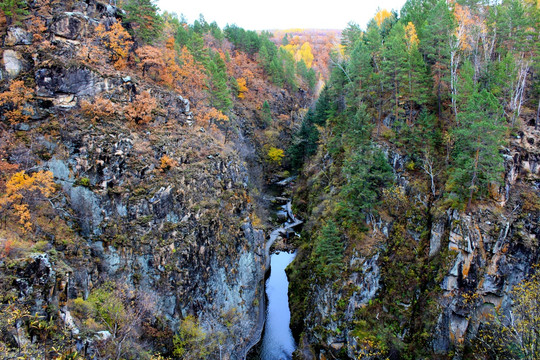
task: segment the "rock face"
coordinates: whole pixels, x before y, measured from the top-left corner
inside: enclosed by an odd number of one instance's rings
[[[126,291],[150,298],[153,310],[148,320],[151,324],[163,324],[170,343],[181,322],[190,315],[195,315],[217,349],[217,338],[224,359],[240,359],[242,347],[250,338],[259,321],[265,268],[264,233],[251,225],[250,217],[252,210],[248,193],[251,181],[247,164],[237,151],[229,149],[202,130],[191,127],[190,101],[166,89],[151,86],[120,73],[114,75],[75,61],[65,66],[65,58],[74,58],[79,41],[88,35],[89,28],[101,22],[109,22],[122,14],[116,8],[94,0],[55,4],[47,35],[56,45],[55,51],[47,56],[35,56],[33,64],[25,60],[32,36],[20,28],[10,28],[3,42],[14,49],[4,49],[3,56],[5,74],[12,79],[23,73],[36,80],[36,110],[27,123],[16,124],[14,128],[32,141],[32,149],[39,149],[39,157],[26,148],[13,151],[9,160],[16,164],[23,157],[30,168],[51,171],[58,186],[57,195],[51,202],[65,226],[65,238],[52,238],[47,246],[36,247],[35,253],[11,265],[1,280],[20,303],[28,304],[28,312],[49,316],[51,311],[57,313],[73,336],[79,336],[78,348],[80,353],[97,358],[94,345],[115,336],[110,330],[88,335],[80,330],[81,323],[67,305],[76,300],[85,301],[98,289],[112,282]],[[159,104],[151,124],[143,128],[120,119],[88,119],[80,110],[80,104],[101,95],[122,105],[130,103],[140,91],[149,91]],[[167,169],[160,162],[165,154],[174,160],[174,165]],[[30,340],[30,334],[13,335],[19,343]],[[4,270],[7,265],[0,259],[0,265]],[[78,238],[76,244],[67,238]]]
[[[369,354],[376,339],[365,340],[371,326],[386,326],[397,317],[400,321],[395,323],[398,342],[415,332],[414,321],[429,321],[433,324],[428,326],[426,347],[433,357],[447,358],[448,354],[455,354],[455,359],[464,357],[464,349],[473,342],[482,324],[496,309],[509,318],[512,310],[511,290],[533,271],[531,267],[539,262],[540,215],[538,204],[532,205],[540,192],[540,178],[537,165],[538,149],[529,146],[538,136],[533,126],[525,125],[520,135],[512,140],[509,148],[505,150],[505,184],[492,190],[492,202],[483,204],[470,213],[451,209],[442,213],[430,203],[429,194],[420,192],[411,185],[411,176],[407,174],[406,165],[410,160],[394,149],[380,145],[395,172],[394,185],[402,188],[408,199],[406,210],[388,216],[368,217],[369,234],[357,248],[362,248],[362,256],[356,251],[346,257],[347,264],[341,276],[318,281],[293,274],[293,306],[303,319],[299,324],[295,323],[297,335],[301,332],[299,358],[332,358],[336,356],[352,359]],[[425,276],[413,295],[406,296],[412,284],[429,271],[434,277]],[[422,302],[422,296],[430,297],[431,306],[424,302],[420,310],[415,310],[413,302]],[[417,252],[410,262],[403,260],[412,246]],[[423,261],[430,265],[413,271],[414,263]],[[299,290],[298,278],[311,284]],[[298,267],[307,266],[300,253]],[[298,306],[297,291],[306,305]],[[422,289],[430,288],[431,295],[423,295]],[[416,301],[402,301],[403,297]]]

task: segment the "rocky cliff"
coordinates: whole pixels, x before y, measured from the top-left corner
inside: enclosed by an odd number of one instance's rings
[[[6,356],[19,352],[28,356],[67,355],[97,358],[145,358],[154,353],[172,354],[174,347],[177,356],[237,359],[243,356],[243,345],[249,342],[260,321],[265,266],[264,233],[251,224],[256,205],[252,194],[261,181],[249,175],[260,173],[255,147],[247,143],[256,126],[255,112],[238,105],[231,117],[228,136],[222,136],[219,129],[194,121],[193,103],[181,94],[144,77],[134,64],[119,71],[109,63],[88,61],[87,52],[106,51],[94,36],[99,26],[108,27],[122,20],[125,12],[106,3],[91,1],[31,3],[27,18],[6,28],[3,37],[1,80],[6,97],[3,101],[2,144],[3,186],[14,171],[24,171],[23,175],[53,173],[54,195],[44,197],[30,187],[22,200],[28,203],[31,225],[24,231],[19,229],[16,219],[7,205],[2,208],[3,224],[0,234],[3,251],[0,259],[2,292],[1,353]],[[274,90],[273,111],[288,113],[298,106],[295,98],[285,91]],[[13,101],[12,95],[24,90],[30,95],[21,102]],[[24,109],[13,118],[8,118],[8,111]],[[173,344],[174,333],[180,333],[178,340]]]
[[[538,247],[540,210],[538,201],[540,172],[537,162],[539,149],[533,145],[540,137],[532,121],[526,122],[504,150],[505,168],[503,185],[492,189],[493,197],[491,201],[479,204],[470,211],[448,209],[440,202],[434,202],[429,189],[429,178],[425,178],[426,186],[419,185],[420,172],[411,166],[411,158],[384,141],[379,144],[393,170],[393,192],[383,199],[384,209],[378,215],[366,218],[367,232],[360,241],[349,243],[341,276],[322,276],[314,272],[308,248],[303,246],[290,272],[293,307],[293,328],[299,336],[298,358],[315,359],[338,358],[377,358],[390,350],[391,358],[405,355],[414,357],[429,353],[431,358],[468,358],[479,355],[475,343],[496,312],[502,322],[512,318],[515,286],[535,272],[534,267],[540,261]],[[321,169],[310,166],[298,193],[297,207],[306,208],[306,193],[311,197],[307,203],[311,221],[305,230],[314,232],[333,196],[337,197],[336,188],[325,186],[321,173],[332,172],[333,164],[326,153],[326,160],[317,159],[313,162],[326,165]],[[381,340],[390,333],[395,338],[393,350],[381,346]],[[415,343],[416,350],[407,347],[407,343]]]

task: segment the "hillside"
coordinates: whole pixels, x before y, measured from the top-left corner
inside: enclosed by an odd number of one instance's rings
[[[0,212],[3,218],[0,230],[0,352],[2,358],[125,358],[142,359],[157,356],[188,358],[216,358],[220,352],[230,359],[241,358],[262,320],[266,255],[264,251],[265,208],[261,200],[261,187],[278,170],[282,152],[304,107],[308,107],[313,95],[291,58],[283,56],[265,35],[251,38],[256,44],[246,49],[246,40],[235,33],[198,20],[190,26],[171,14],[160,15],[150,1],[133,1],[120,8],[92,0],[63,2],[2,2],[2,47],[0,147]],[[261,47],[265,49],[265,60],[260,58]],[[278,157],[267,156],[272,148]]]
[[[364,30],[353,24],[343,31],[344,56],[332,68],[331,76],[316,105],[307,114],[288,152],[302,172],[295,198],[296,208],[307,221],[299,246],[299,253],[289,269],[293,331],[299,343],[298,358],[389,359],[538,359],[538,282],[540,193],[539,140],[538,6],[528,1],[504,1],[496,6],[477,2],[425,1],[408,1],[398,16],[382,9]]]

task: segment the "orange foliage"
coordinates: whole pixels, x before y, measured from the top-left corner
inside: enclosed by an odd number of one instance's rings
[[[171,37],[167,40],[165,49],[163,52],[163,57],[165,68],[161,75],[161,79],[166,85],[170,86],[174,86],[179,80],[181,70],[176,60],[175,41],[173,37]]]
[[[81,108],[82,112],[94,122],[102,120],[106,120],[114,118],[118,111],[118,107],[111,100],[104,98],[101,94],[95,98],[93,104],[86,100],[81,101]]]
[[[459,3],[454,3],[454,15],[457,21],[457,27],[455,30],[455,35],[457,40],[457,44],[461,50],[465,51],[473,49],[471,44],[472,40],[471,38],[472,28],[477,24],[481,22],[478,17],[473,15],[470,10],[469,7],[460,5]]]
[[[127,64],[126,60],[130,49],[133,43],[130,35],[122,26],[119,22],[115,22],[108,31],[102,23],[96,29],[96,35],[110,52],[110,60],[114,62],[115,69],[123,69]]]
[[[143,91],[137,96],[133,102],[129,103],[124,109],[124,113],[127,119],[132,122],[138,124],[146,124],[152,121],[152,113],[157,107],[157,100],[147,91]]]
[[[19,123],[21,121],[27,121],[29,118],[29,114],[33,114],[33,109],[29,107],[27,103],[31,100],[33,93],[32,89],[26,87],[23,81],[19,80],[11,83],[8,90],[0,94],[0,106],[6,106],[7,108],[4,113],[5,117],[13,124]]]
[[[162,58],[162,50],[150,45],[146,45],[136,50],[136,54],[139,56],[141,61],[138,65],[143,70],[143,76],[148,75],[150,70],[153,68],[154,70],[154,77],[150,75],[155,81],[156,78],[162,71],[165,66],[165,63]]]
[[[51,42],[46,39],[44,35],[45,35],[48,29],[46,25],[46,21],[42,17],[38,16],[32,16],[30,21],[31,25],[29,29],[33,34],[33,39],[34,43],[38,44],[38,47],[42,50],[49,50],[52,46]]]
[[[29,202],[34,200],[40,196],[47,198],[51,196],[55,190],[52,171],[39,171],[29,176],[23,171],[13,174],[6,184],[5,188],[5,192],[0,199],[0,210],[4,211],[10,208],[13,210],[13,214],[18,218],[18,222],[25,232],[32,229],[31,216]]]
[[[229,120],[229,117],[218,110],[214,108],[207,108],[203,107],[198,113],[196,117],[197,122],[202,126],[206,127],[213,123],[218,122],[225,122]]]
[[[180,65],[178,74],[179,90],[188,98],[193,102],[204,99],[205,95],[203,91],[206,87],[206,79],[207,77],[203,66],[195,61],[189,50],[184,46],[179,56],[179,61]]]
[[[178,162],[167,155],[163,155],[160,161],[160,168],[163,172],[171,169],[177,166],[178,166]]]

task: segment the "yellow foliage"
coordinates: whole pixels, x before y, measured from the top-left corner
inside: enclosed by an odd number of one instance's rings
[[[303,43],[300,49],[300,56],[308,68],[311,68],[314,59],[314,55],[313,55],[311,46],[309,42],[304,42],[306,43]]]
[[[281,162],[284,156],[284,151],[281,149],[274,147],[270,147],[267,154],[268,158],[270,161],[279,165],[281,165]]]
[[[281,48],[283,48],[288,52],[294,57],[295,57],[298,47],[298,45],[295,45],[291,43],[290,43],[286,45],[281,45]]]
[[[415,26],[412,22],[410,22],[406,25],[405,29],[406,35],[406,39],[407,47],[409,52],[414,48],[418,46],[419,42]]]
[[[31,220],[31,216],[28,203],[31,200],[35,200],[36,195],[40,194],[47,198],[51,196],[55,190],[52,171],[39,171],[34,173],[30,176],[25,173],[25,171],[21,171],[12,175],[5,185],[5,192],[0,199],[0,210],[4,210],[12,208],[19,223],[25,232],[31,230],[32,226]]]
[[[246,83],[246,79],[242,77],[237,79],[236,78],[238,89],[238,98],[243,99],[245,98],[245,94],[248,90]]]
[[[386,9],[383,9],[378,11],[374,18],[379,28],[384,21],[384,20],[393,15]]]

